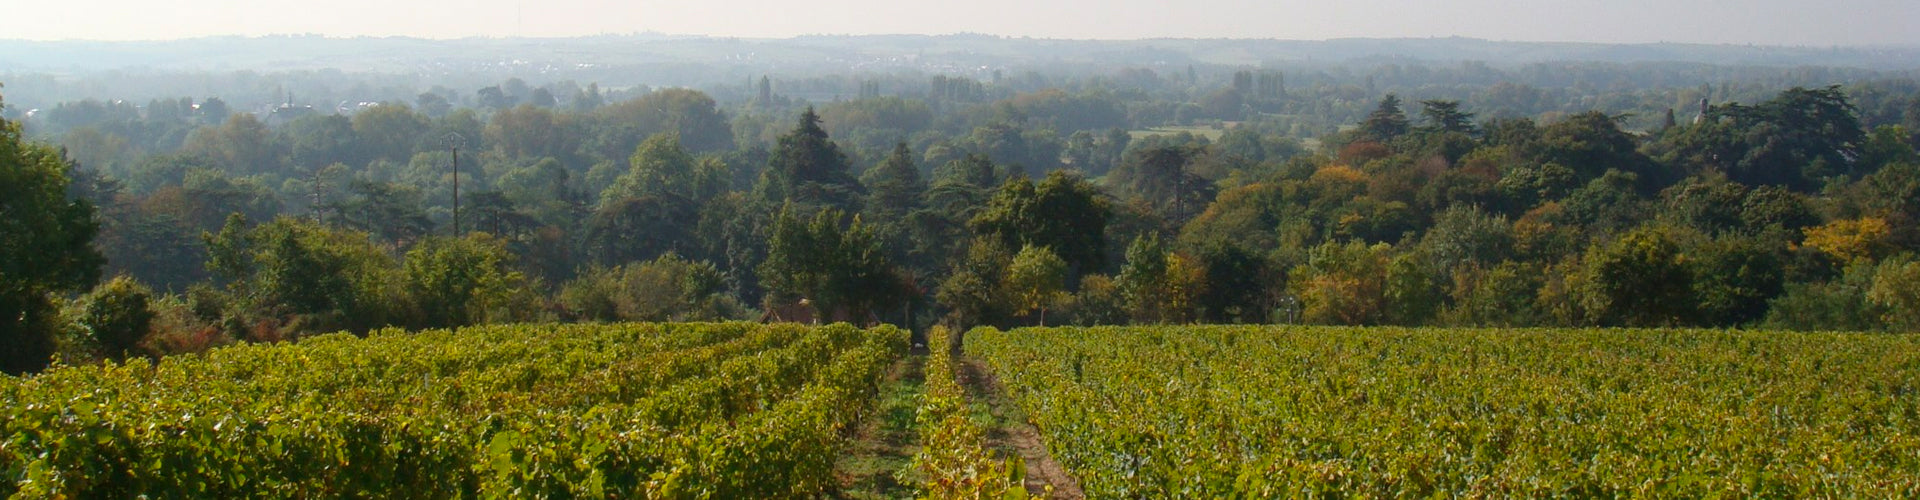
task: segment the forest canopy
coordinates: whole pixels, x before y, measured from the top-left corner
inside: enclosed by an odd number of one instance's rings
[[[1276,323],[1496,326],[1696,326],[1813,329],[1915,330],[1920,308],[1920,85],[1910,78],[1742,69],[1743,79],[1714,79],[1715,70],[1568,63],[1581,75],[1568,85],[1530,69],[1355,65],[1309,71],[1199,65],[1162,72],[1138,66],[1060,75],[875,74],[758,78],[695,89],[505,80],[471,88],[414,88],[407,97],[316,107],[282,91],[270,102],[229,103],[215,96],[155,98],[140,104],[103,95],[30,111],[6,107],[0,157],[5,267],[0,273],[0,332],[27,347],[5,370],[31,372],[50,360],[173,354],[236,341],[274,341],[342,330],[362,333],[385,326],[452,327],[493,322],[744,319],[1009,326],[1035,324]],[[1620,85],[1587,85],[1613,75]]]

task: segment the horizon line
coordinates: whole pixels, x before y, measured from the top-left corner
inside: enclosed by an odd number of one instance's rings
[[[1349,41],[1413,41],[1458,40],[1504,44],[1629,46],[1673,45],[1707,47],[1806,49],[1895,49],[1920,50],[1920,43],[1841,44],[1811,45],[1716,42],[1660,41],[1602,41],[1497,39],[1460,35],[1441,36],[1294,38],[1264,37],[1193,37],[1167,36],[1124,38],[1083,38],[1001,34],[977,32],[925,33],[812,33],[787,36],[749,36],[671,33],[655,31],[584,34],[556,36],[524,35],[471,35],[452,37],[438,37],[402,34],[380,35],[345,35],[318,33],[219,34],[172,38],[126,39],[72,38],[51,39],[11,38],[0,36],[0,43],[97,43],[106,44],[129,43],[160,43],[225,40],[314,39],[347,41],[356,40],[406,40],[436,42],[538,40],[572,40],[602,38],[634,38],[653,37],[683,40],[797,41],[811,38],[962,37],[979,37],[1014,41],[1105,42],[1202,41],[1281,42],[1323,43]]]

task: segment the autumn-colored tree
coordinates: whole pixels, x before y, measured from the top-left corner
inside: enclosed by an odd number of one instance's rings
[[[1890,232],[1887,220],[1876,217],[1836,220],[1823,225],[1804,229],[1804,246],[1818,250],[1845,264],[1873,261],[1887,253],[1892,247],[1887,240]]]

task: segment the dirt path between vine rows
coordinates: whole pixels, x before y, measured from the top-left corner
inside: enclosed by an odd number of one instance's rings
[[[916,415],[923,388],[925,354],[920,348],[891,367],[882,388],[875,415],[869,418],[855,431],[849,447],[836,463],[837,489],[829,493],[828,498],[860,500],[910,498],[915,494],[917,477],[912,467],[912,458],[920,449]]]
[[[1036,428],[1027,421],[1024,416],[1002,391],[995,376],[978,361],[964,356],[957,356],[956,371],[960,383],[966,390],[969,399],[986,403],[999,424],[988,432],[989,444],[995,449],[1019,454],[1026,466],[1025,488],[1037,498],[1077,500],[1086,498],[1077,481],[1067,470],[1054,460]],[[1051,495],[1046,494],[1051,486]]]

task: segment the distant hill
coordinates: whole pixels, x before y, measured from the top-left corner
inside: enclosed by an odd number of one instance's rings
[[[451,40],[404,38],[331,38],[318,36],[222,37],[146,42],[42,41],[0,40],[0,67],[13,72],[75,73],[130,68],[163,70],[278,71],[330,69],[417,74],[488,67],[514,67],[546,72],[562,72],[589,68],[683,64],[770,71],[785,68],[805,68],[822,72],[917,69],[932,72],[989,67],[1013,69],[1064,64],[1094,66],[1169,64],[1202,64],[1248,66],[1334,63],[1370,59],[1405,59],[1430,62],[1477,61],[1498,66],[1553,61],[1705,63],[1718,65],[1792,67],[1811,66],[1881,70],[1920,70],[1920,46],[1856,47],[1798,47],[1661,43],[1629,44],[1510,42],[1463,38],[1399,39],[1340,39],[1320,41],[1233,39],[1157,39],[1110,41],[1013,38],[979,35],[939,35],[812,36],[783,39],[751,39],[647,35],[562,38],[474,38]]]

